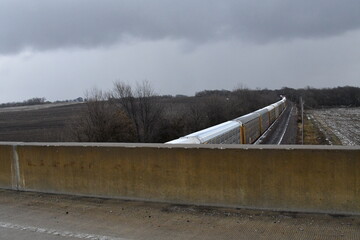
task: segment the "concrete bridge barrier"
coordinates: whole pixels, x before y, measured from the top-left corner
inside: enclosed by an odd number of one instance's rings
[[[167,202],[179,204],[189,204],[292,211],[346,214],[360,214],[360,147],[304,146],[199,145],[130,144],[86,144],[74,143],[50,144],[0,143],[0,188],[18,190],[106,197],[115,198]]]
[[[14,188],[12,186],[13,179],[12,181],[13,172],[12,165],[13,161],[12,160],[13,158],[12,153],[13,155],[12,146],[10,145],[0,145],[0,188],[10,189]]]

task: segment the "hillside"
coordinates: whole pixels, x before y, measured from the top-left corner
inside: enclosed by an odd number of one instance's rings
[[[78,103],[74,104],[53,104],[39,105],[24,107],[0,108],[0,141],[13,141],[36,142],[48,142],[71,141],[69,129],[70,124],[83,112],[86,107],[86,104]]]

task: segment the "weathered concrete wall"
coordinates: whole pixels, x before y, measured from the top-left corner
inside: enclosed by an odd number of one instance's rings
[[[13,150],[12,152],[13,147],[9,145],[6,146],[0,145],[0,188],[12,189],[13,188],[12,183],[12,174],[13,170],[12,170]]]
[[[272,147],[222,145],[222,146],[187,146],[145,144],[103,144],[99,145],[65,144],[57,145],[23,144],[16,147],[19,163],[18,185],[20,190],[75,194],[79,195],[111,197],[129,199],[140,199],[154,201],[163,201],[184,204],[192,204],[287,210],[292,211],[303,211],[360,214],[360,147],[304,147],[298,146]],[[13,147],[1,146],[0,151],[1,160],[0,181],[5,183],[9,177],[8,157]]]

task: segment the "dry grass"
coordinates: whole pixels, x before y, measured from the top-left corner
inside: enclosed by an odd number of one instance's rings
[[[315,120],[318,124],[320,126],[321,130],[333,145],[341,144],[344,145],[360,145],[360,108],[331,108],[329,109],[316,109],[308,111],[308,112]]]
[[[320,126],[320,123],[315,120],[311,115],[305,113],[304,116],[304,144],[307,145],[341,145],[341,143],[339,139],[328,129],[327,129],[322,126]],[[302,138],[301,140],[302,134],[302,129],[301,118],[299,122],[298,120],[298,127],[299,131],[298,138],[298,143],[302,144]]]

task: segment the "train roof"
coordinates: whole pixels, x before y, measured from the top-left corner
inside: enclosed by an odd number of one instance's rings
[[[185,136],[185,138],[193,137],[197,137],[201,142],[202,143],[206,142],[215,137],[223,134],[234,129],[239,128],[242,124],[238,122],[234,121],[228,121],[223,123],[204,129],[199,131]]]
[[[176,144],[199,144],[201,143],[199,139],[196,137],[183,137],[179,138],[165,143]]]
[[[268,111],[272,111],[275,107],[272,105],[267,106],[265,107]]]
[[[260,109],[254,112],[261,114],[261,115],[264,114],[268,113],[269,111],[267,107],[263,107],[265,108]]]
[[[243,116],[236,118],[235,121],[239,122],[243,124],[244,124],[253,120],[259,117],[260,115],[260,114],[256,112],[252,112],[252,113],[247,114]]]
[[[279,106],[281,104],[280,100],[279,102],[277,102],[273,104],[271,104],[275,107]]]

